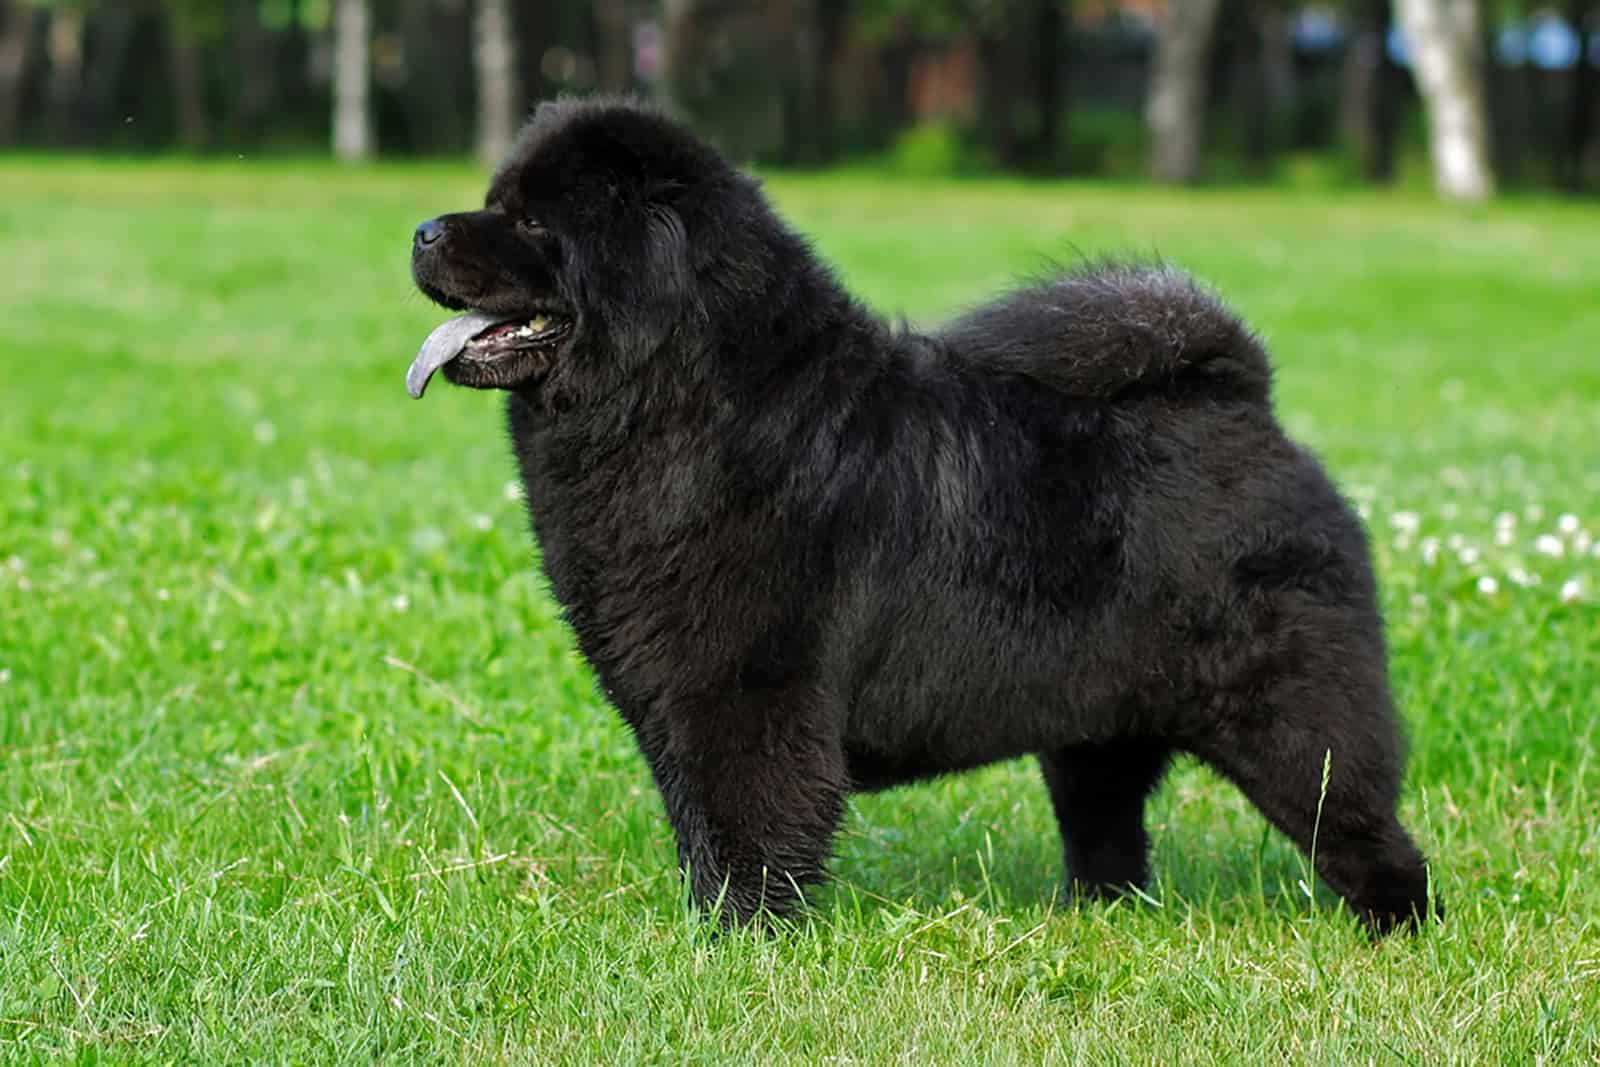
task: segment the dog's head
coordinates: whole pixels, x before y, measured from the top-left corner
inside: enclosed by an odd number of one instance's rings
[[[483,210],[440,216],[417,227],[412,248],[412,271],[419,288],[438,304],[467,314],[441,325],[426,340],[407,374],[407,389],[417,398],[440,367],[453,383],[483,388],[534,390],[560,378],[576,389],[580,377],[592,387],[653,357],[686,315],[696,313],[693,280],[730,237],[727,219],[748,214],[728,207],[761,203],[753,184],[706,145],[649,108],[627,103],[566,101],[541,105],[491,183]]]

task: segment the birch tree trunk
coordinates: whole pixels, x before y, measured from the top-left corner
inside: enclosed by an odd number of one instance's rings
[[[1431,155],[1439,193],[1454,200],[1480,201],[1493,194],[1494,183],[1489,160],[1488,126],[1485,98],[1481,11],[1477,0],[1398,0],[1398,11],[1428,119]]]
[[[509,152],[517,131],[519,110],[514,31],[506,0],[479,0],[476,19],[474,58],[477,76],[478,100],[478,154],[481,162],[496,166]]]
[[[370,53],[371,15],[368,0],[337,0],[334,15],[334,150],[337,158],[344,161],[359,161],[372,158],[373,144],[369,99],[370,93]]]
[[[1146,115],[1152,143],[1151,172],[1158,181],[1177,183],[1193,181],[1199,176],[1207,92],[1207,74],[1220,0],[1168,0],[1160,25],[1156,53],[1152,65]]]
[[[3,22],[0,26],[0,145],[9,145],[17,139],[19,132],[19,111],[21,91],[30,56],[33,35],[34,7],[26,0],[7,0],[3,5]]]

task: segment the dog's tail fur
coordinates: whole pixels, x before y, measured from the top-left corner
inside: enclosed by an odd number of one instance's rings
[[[1180,270],[1164,265],[1107,264],[1092,265],[1039,283],[953,321],[938,334],[956,361],[979,365],[999,373],[1027,377],[1072,396],[1108,397],[1132,388],[1208,382],[1264,403],[1270,391],[1270,368],[1262,345],[1216,297]]]

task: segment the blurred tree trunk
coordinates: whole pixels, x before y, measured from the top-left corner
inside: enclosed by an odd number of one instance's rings
[[[48,123],[53,139],[58,143],[68,143],[74,139],[77,131],[77,110],[80,102],[82,85],[84,13],[75,7],[61,6],[52,9],[47,39],[50,73],[47,109]]]
[[[1179,183],[1193,181],[1199,176],[1207,90],[1206,81],[1220,0],[1169,0],[1161,20],[1147,103],[1147,117],[1152,143],[1151,171],[1158,181]]]
[[[1269,173],[1275,153],[1280,147],[1282,120],[1293,106],[1296,89],[1292,40],[1287,9],[1277,0],[1254,0],[1250,7],[1255,57],[1252,82],[1249,87],[1252,104],[1247,150],[1255,170],[1262,175]]]
[[[204,150],[209,140],[209,127],[205,102],[204,78],[200,45],[193,29],[182,12],[173,12],[168,14],[168,47],[172,84],[182,146],[187,150],[197,152]]]
[[[1586,185],[1586,158],[1595,123],[1597,98],[1600,94],[1600,80],[1590,56],[1590,49],[1582,47],[1588,40],[1584,32],[1588,10],[1592,0],[1568,0],[1566,18],[1579,34],[1580,48],[1577,64],[1574,69],[1561,151],[1561,183],[1571,190],[1580,190]]]
[[[811,83],[811,122],[815,132],[815,153],[817,162],[828,163],[836,159],[837,149],[835,137],[838,53],[843,41],[850,0],[815,0],[815,46],[813,50],[813,69]]]
[[[1481,14],[1477,0],[1398,0],[1398,8],[1428,120],[1431,152],[1437,188],[1447,198],[1476,201],[1492,195],[1494,182],[1489,160],[1489,131],[1484,92],[1484,55]]]
[[[371,15],[368,0],[336,0],[334,15],[334,64],[333,68],[334,98],[333,145],[336,158],[345,161],[359,161],[371,158],[373,151],[373,138],[369,99],[370,95],[370,53]]]
[[[1393,180],[1397,118],[1395,95],[1397,72],[1389,58],[1386,42],[1390,16],[1390,0],[1365,0],[1360,7],[1341,71],[1340,129],[1363,177],[1370,182],[1385,183]]]
[[[688,80],[689,57],[696,31],[697,0],[664,0],[663,7],[661,87],[668,107],[681,113],[685,110],[682,98],[684,86]]]
[[[239,81],[230,119],[232,137],[238,144],[256,144],[266,132],[272,113],[277,83],[278,39],[260,22],[258,5],[254,3],[235,4],[231,37]]]
[[[883,118],[888,140],[892,140],[911,120],[910,87],[912,68],[919,46],[916,36],[907,23],[902,23],[895,27],[879,52],[881,76],[877,111]]]
[[[5,0],[0,16],[3,20],[0,24],[0,146],[13,144],[19,136],[20,98],[32,51],[35,9],[28,0]]]
[[[1016,126],[1018,102],[1022,94],[1022,76],[1025,70],[1019,60],[1020,35],[1009,24],[985,31],[979,39],[980,85],[979,122],[998,161],[1004,167],[1016,166],[1019,156],[1019,145]]]
[[[410,149],[422,153],[461,151],[465,145],[451,142],[451,135],[460,125],[454,106],[454,88],[445,76],[446,65],[435,21],[436,0],[403,0],[399,8],[399,26],[406,57],[407,78],[403,89]]]
[[[86,140],[99,140],[124,117],[115,113],[119,110],[118,90],[122,86],[136,26],[137,11],[124,7],[103,6],[95,9],[92,22],[93,38],[93,62],[86,64],[82,89],[83,103],[79,115],[79,135]]]
[[[602,92],[617,94],[625,93],[631,87],[632,48],[631,27],[626,0],[594,0],[592,5],[597,61],[597,85]]]
[[[1030,152],[1039,165],[1047,167],[1057,158],[1063,109],[1063,86],[1064,38],[1066,26],[1061,0],[1035,0],[1032,22],[1032,80],[1039,123]]]
[[[542,69],[545,52],[555,39],[554,12],[550,4],[535,4],[519,8],[514,28],[519,32],[517,53],[519,58],[520,82],[529,101],[536,103],[543,98],[545,91],[545,80]]]
[[[497,166],[510,151],[519,125],[520,104],[516,72],[515,35],[507,0],[478,0],[474,52],[478,94],[477,150],[480,161]]]

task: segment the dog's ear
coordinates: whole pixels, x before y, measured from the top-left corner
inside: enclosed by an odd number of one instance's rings
[[[689,312],[692,272],[685,228],[678,214],[668,207],[652,205],[646,209],[645,224],[637,238],[639,259],[628,272],[629,283],[625,290],[612,294],[616,302],[608,319],[618,356],[629,366],[638,366],[653,357],[666,342],[682,316]]]

